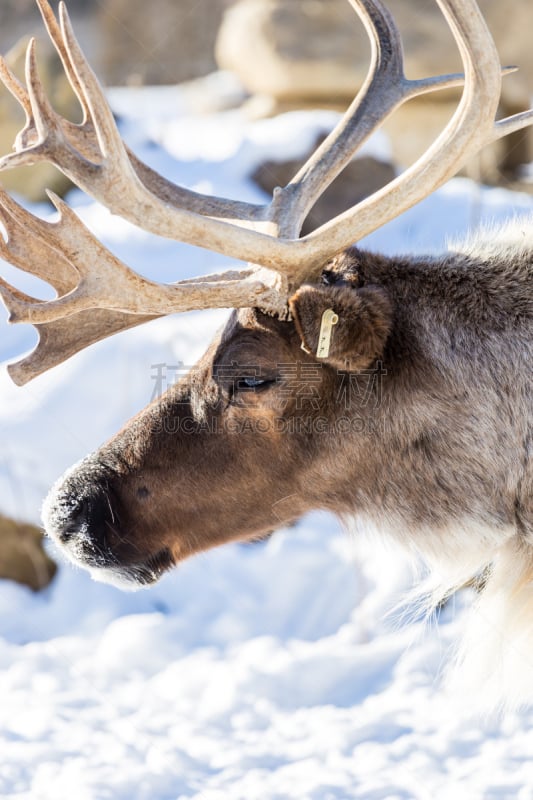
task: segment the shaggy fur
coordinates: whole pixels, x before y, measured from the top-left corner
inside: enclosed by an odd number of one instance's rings
[[[533,502],[532,497],[533,223],[524,219],[497,233],[490,231],[435,258],[388,258],[352,249],[327,264],[321,285],[302,287],[290,301],[294,322],[276,321],[253,309],[237,311],[188,379],[136,417],[122,432],[68,475],[53,492],[46,505],[45,525],[75,559],[106,577],[112,572],[133,583],[148,583],[181,558],[229,540],[255,538],[316,508],[367,518],[410,551],[424,556],[435,573],[435,601],[477,574],[485,577],[469,647],[461,657],[461,672],[495,696],[502,689],[512,700],[532,695],[529,664],[533,659]],[[320,361],[314,355],[322,314],[329,307],[339,315],[328,358]]]

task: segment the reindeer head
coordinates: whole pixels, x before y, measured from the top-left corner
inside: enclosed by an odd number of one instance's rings
[[[392,19],[379,0],[349,0],[366,26],[372,45],[372,60],[366,83],[340,123],[288,185],[275,191],[270,204],[261,206],[200,195],[171,183],[139,161],[122,142],[106,99],[74,36],[63,2],[58,23],[46,0],[37,0],[49,33],[85,114],[79,126],[60,118],[47,102],[37,73],[34,42],[28,47],[25,89],[0,60],[0,76],[26,112],[26,123],[11,154],[0,161],[0,169],[47,159],[110,210],[152,232],[248,261],[249,267],[169,285],[157,284],[136,274],[102,246],[63,202],[52,196],[61,218],[55,224],[38,220],[1,192],[0,205],[7,241],[0,241],[0,254],[16,266],[39,276],[57,289],[57,300],[36,301],[0,281],[0,291],[14,321],[35,324],[41,339],[33,354],[9,369],[14,380],[21,384],[103,337],[164,314],[208,307],[238,308],[191,374],[140,414],[99,451],[74,467],[52,492],[45,506],[45,527],[71,557],[101,576],[133,584],[150,583],[177,560],[224,541],[258,537],[314,508],[353,509],[353,479],[363,483],[377,466],[373,445],[360,433],[370,414],[359,393],[347,403],[341,388],[349,373],[376,391],[372,376],[385,351],[395,316],[393,298],[372,276],[388,267],[384,259],[353,251],[329,260],[436,189],[485,143],[531,123],[531,113],[493,123],[499,98],[501,73],[493,43],[474,0],[438,0],[460,48],[466,74],[411,81],[404,77],[400,38]],[[327,185],[340,173],[369,134],[404,101],[432,90],[464,84],[463,98],[445,131],[425,155],[391,184],[305,237],[298,238],[303,220]],[[351,475],[339,473],[339,452],[349,452]],[[349,427],[337,425],[344,412]]]
[[[236,311],[224,329],[190,373],[134,419],[106,445],[74,468],[48,497],[44,514],[46,528],[76,561],[92,569],[94,575],[124,583],[145,584],[157,579],[164,570],[190,554],[228,541],[258,538],[314,508],[350,509],[353,473],[340,478],[333,466],[350,443],[353,457],[363,472],[368,459],[370,416],[380,392],[381,371],[377,359],[382,356],[391,323],[391,307],[385,292],[377,287],[359,287],[353,280],[360,258],[353,252],[329,285],[302,288],[289,300],[293,321],[281,321],[253,308]],[[336,308],[335,336],[324,353],[332,307]],[[323,357],[316,358],[322,334]],[[357,387],[350,378],[355,368],[358,375]]]

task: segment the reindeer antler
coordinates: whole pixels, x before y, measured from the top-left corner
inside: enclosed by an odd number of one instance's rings
[[[138,160],[122,142],[107,100],[74,35],[64,3],[59,4],[59,24],[46,0],[36,0],[48,31],[83,110],[83,121],[76,125],[60,117],[49,104],[38,75],[33,40],[27,50],[25,88],[0,59],[0,78],[26,111],[26,123],[15,143],[14,152],[0,160],[0,169],[49,160],[81,188],[114,213],[155,234],[196,245],[249,262],[252,267],[170,285],[158,284],[139,276],[104,248],[60,199],[50,196],[60,214],[59,222],[47,223],[27,213],[2,191],[0,209],[8,237],[0,248],[3,258],[51,283],[59,296],[53,301],[37,301],[0,282],[0,291],[14,321],[33,323],[40,332],[40,344],[30,357],[9,369],[14,381],[23,383],[97,340],[158,315],[195,308],[255,306],[283,317],[287,312],[287,295],[304,280],[312,278],[329,257],[352,244],[424,198],[459,169],[466,159],[487,142],[532,123],[533,111],[494,124],[500,93],[501,71],[493,42],[474,0],[437,0],[460,48],[466,77],[457,74],[415,81],[405,79],[400,37],[392,18],[379,0],[349,0],[366,27],[372,46],[371,66],[365,84],[339,124],[288,185],[275,191],[271,204],[262,206],[202,195],[171,183]],[[464,83],[463,95],[455,115],[432,147],[407,171],[378,192],[305,237],[298,238],[303,220],[323,191],[340,172],[371,133],[402,103],[419,94]]]

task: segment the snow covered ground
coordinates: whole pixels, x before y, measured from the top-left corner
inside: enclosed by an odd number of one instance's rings
[[[316,513],[263,544],[225,547],[188,561],[149,590],[130,595],[91,581],[86,573],[63,564],[53,585],[39,596],[8,582],[0,582],[0,797],[21,800],[193,800],[411,800],[526,800],[533,797],[533,713],[528,710],[491,719],[472,716],[469,702],[460,701],[443,686],[442,673],[464,622],[469,599],[466,591],[429,624],[413,613],[393,612],[413,580],[401,556],[343,532],[334,518]],[[103,342],[20,390],[11,385],[4,371],[0,375],[0,511],[36,521],[46,489],[66,467],[98,445],[150,399],[157,387],[157,363],[172,367],[194,363],[226,312],[205,312],[158,321]],[[146,97],[131,91],[114,92],[112,101],[121,114],[124,135],[140,156],[169,177],[198,190],[251,200],[262,198],[247,176],[263,158],[296,157],[333,118],[331,114],[303,112],[252,124],[235,111],[200,117],[189,113],[177,90],[159,91]],[[415,209],[369,238],[367,245],[390,253],[436,250],[473,227],[532,211],[532,198],[456,179]],[[117,219],[75,191],[69,198],[82,218],[117,255],[143,273],[167,281],[220,268],[226,260],[214,254],[153,238]],[[0,323],[0,360],[10,360],[33,342],[31,328],[7,328],[4,314]],[[37,283],[10,269],[6,277],[28,292]],[[384,154],[388,143],[377,137],[369,148]]]

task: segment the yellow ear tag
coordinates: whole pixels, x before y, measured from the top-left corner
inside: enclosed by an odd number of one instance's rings
[[[322,316],[318,345],[316,356],[318,358],[327,358],[329,355],[333,326],[337,324],[339,320],[338,315],[331,309],[327,309]]]

